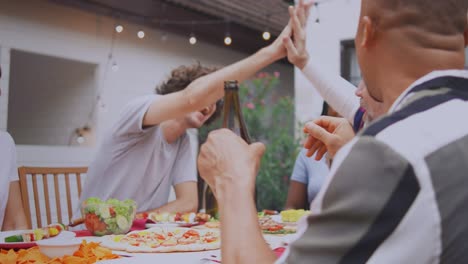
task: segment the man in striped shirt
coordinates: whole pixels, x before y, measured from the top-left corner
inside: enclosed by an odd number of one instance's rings
[[[467,20],[468,0],[362,0],[361,13],[356,40],[358,58],[370,96],[385,105],[389,113],[367,127],[336,154],[330,176],[312,204],[311,212],[299,230],[300,236],[278,261],[262,238],[257,222],[256,211],[253,199],[255,177],[264,148],[260,143],[248,145],[230,131],[220,130],[211,133],[206,144],[202,146],[198,162],[201,175],[214,189],[217,196],[221,217],[223,263],[345,263],[465,263],[468,258],[468,227],[466,223],[468,208],[468,124],[461,114],[468,112],[468,72],[464,70],[464,49],[468,39],[468,25]],[[298,25],[300,10],[291,12],[294,39],[302,37]]]

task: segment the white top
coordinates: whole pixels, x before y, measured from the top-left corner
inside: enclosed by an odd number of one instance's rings
[[[359,98],[354,94],[356,87],[340,76],[330,74],[322,69],[321,69],[319,65],[314,64],[313,60],[309,60],[309,61],[302,71],[305,76],[312,84],[314,86],[325,101],[342,116],[348,120],[353,125],[355,115],[360,106]]]
[[[9,191],[10,182],[18,180],[17,161],[15,143],[11,136],[6,132],[0,131],[0,230],[3,225],[4,216],[6,207],[8,201]]]
[[[125,106],[117,122],[112,129],[106,134],[94,160],[90,165],[81,198],[81,202],[90,197],[98,197],[105,200],[115,198],[120,200],[133,199],[137,204],[137,211],[145,211],[157,208],[167,203],[171,185],[176,185],[183,182],[192,181],[197,181],[196,160],[190,144],[190,138],[186,133],[170,145],[166,140],[159,126],[155,126],[143,129],[142,125],[144,116],[150,105],[161,97],[157,95],[148,95],[134,100]]]

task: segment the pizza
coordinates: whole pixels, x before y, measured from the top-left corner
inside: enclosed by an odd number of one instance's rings
[[[190,228],[178,228],[176,227],[170,228],[155,227],[150,229],[139,231],[134,231],[124,235],[112,235],[104,236],[102,240],[101,246],[114,250],[124,251],[134,253],[148,253],[171,252],[186,252],[201,251],[219,249],[220,247],[220,233],[216,230],[198,230]]]
[[[263,217],[259,217],[259,224],[264,234],[277,234],[279,235],[296,233],[296,226],[294,225],[286,225],[282,223],[279,223],[275,221],[269,216],[261,216]]]
[[[205,222],[209,221],[212,217],[208,214],[204,213],[171,213],[166,212],[162,213],[152,213],[148,214],[147,218],[155,223],[194,223]]]

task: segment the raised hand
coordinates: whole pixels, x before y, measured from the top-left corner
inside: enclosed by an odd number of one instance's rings
[[[269,46],[267,48],[271,49],[275,59],[279,59],[283,58],[288,55],[286,48],[283,42],[285,38],[286,39],[291,38],[293,33],[292,26],[292,20],[290,19],[289,23],[283,30],[276,40]],[[310,9],[313,3],[311,0],[303,1],[305,0],[300,0],[298,4],[295,8],[291,6],[289,10],[293,9],[297,13],[297,17],[301,26],[301,27],[305,27],[308,17]]]
[[[303,28],[304,27],[305,27],[307,23],[310,12],[310,9],[313,5],[313,1],[309,0],[308,1],[300,0],[296,8],[295,7],[295,11]]]
[[[292,32],[291,28],[290,23],[290,21],[286,27],[285,27],[281,33],[281,34],[266,48],[271,50],[271,53],[275,60],[281,59],[287,56],[287,51],[285,47],[282,42],[284,38],[288,38],[291,36]]]
[[[333,158],[337,151],[355,136],[354,130],[347,120],[343,118],[331,117],[327,116],[323,116],[315,120],[307,123],[304,128],[304,133],[308,134],[304,147],[308,149],[307,156],[310,157],[316,152],[315,160],[320,160],[324,154],[328,152],[329,157]]]
[[[305,2],[301,0],[297,7],[289,6],[290,22],[292,31],[292,35],[288,37],[283,37],[282,41],[287,51],[288,60],[300,69],[304,68],[307,63],[309,59],[309,55],[306,48],[306,33],[305,29],[310,9],[313,3],[310,1]]]

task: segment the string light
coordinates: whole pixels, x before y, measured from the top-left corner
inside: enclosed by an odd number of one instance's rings
[[[194,33],[191,33],[189,40],[189,42],[191,45],[195,45],[197,43],[197,39]]]
[[[224,40],[224,44],[227,46],[231,45],[232,43],[232,39],[230,35],[230,25],[229,21],[226,21],[226,31]]]
[[[317,11],[317,17],[315,21],[315,23],[320,24],[320,15],[319,10],[318,6],[319,8],[319,3],[317,2],[315,2],[314,5]]]
[[[168,40],[168,36],[167,33],[164,28],[165,24],[165,23],[161,21],[159,24],[161,31],[162,32],[160,38],[162,42],[166,42]],[[165,5],[163,5],[163,8],[165,8]]]
[[[191,33],[189,38],[189,42],[191,45],[195,45],[197,43],[197,39],[194,32],[194,23],[196,22],[192,21],[191,28]]]
[[[121,33],[124,29],[124,27],[123,26],[119,24],[119,26],[118,24],[115,28],[115,30],[117,33]]]
[[[163,32],[161,35],[161,40],[162,42],[166,42],[168,40],[168,36],[166,32]]]
[[[111,68],[114,72],[118,71],[119,68],[117,63],[114,61],[111,67]]]
[[[266,41],[270,40],[271,36],[271,33],[270,33],[267,25],[266,27],[262,34],[262,38]],[[270,24],[270,14],[267,13],[265,16],[265,24],[268,25]]]
[[[226,28],[229,28],[229,23],[230,23],[229,19],[217,19],[197,20],[193,20],[189,22],[185,20],[178,20],[156,19],[150,20],[154,23],[159,23],[162,31],[163,25],[185,25],[192,24],[192,33],[193,31],[193,25],[212,25],[224,23],[226,24]],[[319,4],[329,3],[335,0],[323,0],[314,3],[314,7],[318,10],[316,12],[317,16],[314,23],[319,23],[321,22],[319,10]],[[272,36],[271,32],[266,28],[262,33],[262,38],[265,40],[270,40]],[[117,18],[117,22],[115,28],[116,33],[120,33],[124,31],[124,26],[119,22],[120,18]],[[281,10],[281,11],[270,13],[265,14],[266,19],[266,24],[269,24],[270,18],[273,15],[286,12],[288,11]],[[137,32],[137,36],[141,39],[145,37],[145,31],[141,30]],[[162,33],[161,37],[161,41],[167,41],[168,37],[166,33]],[[226,36],[225,39],[228,43],[232,43],[232,38]],[[165,13],[166,4],[162,4],[161,7],[163,13]],[[225,34],[229,34],[230,32],[228,29]],[[294,4],[294,1],[291,1],[291,4]],[[348,4],[351,0],[347,0]],[[143,18],[143,24],[145,22]]]
[[[76,140],[79,145],[80,143],[80,145],[84,143],[85,142],[85,138],[80,134],[77,138]]]
[[[224,39],[224,43],[227,47],[228,46],[232,44],[232,39],[229,34],[226,34],[226,35]]]

